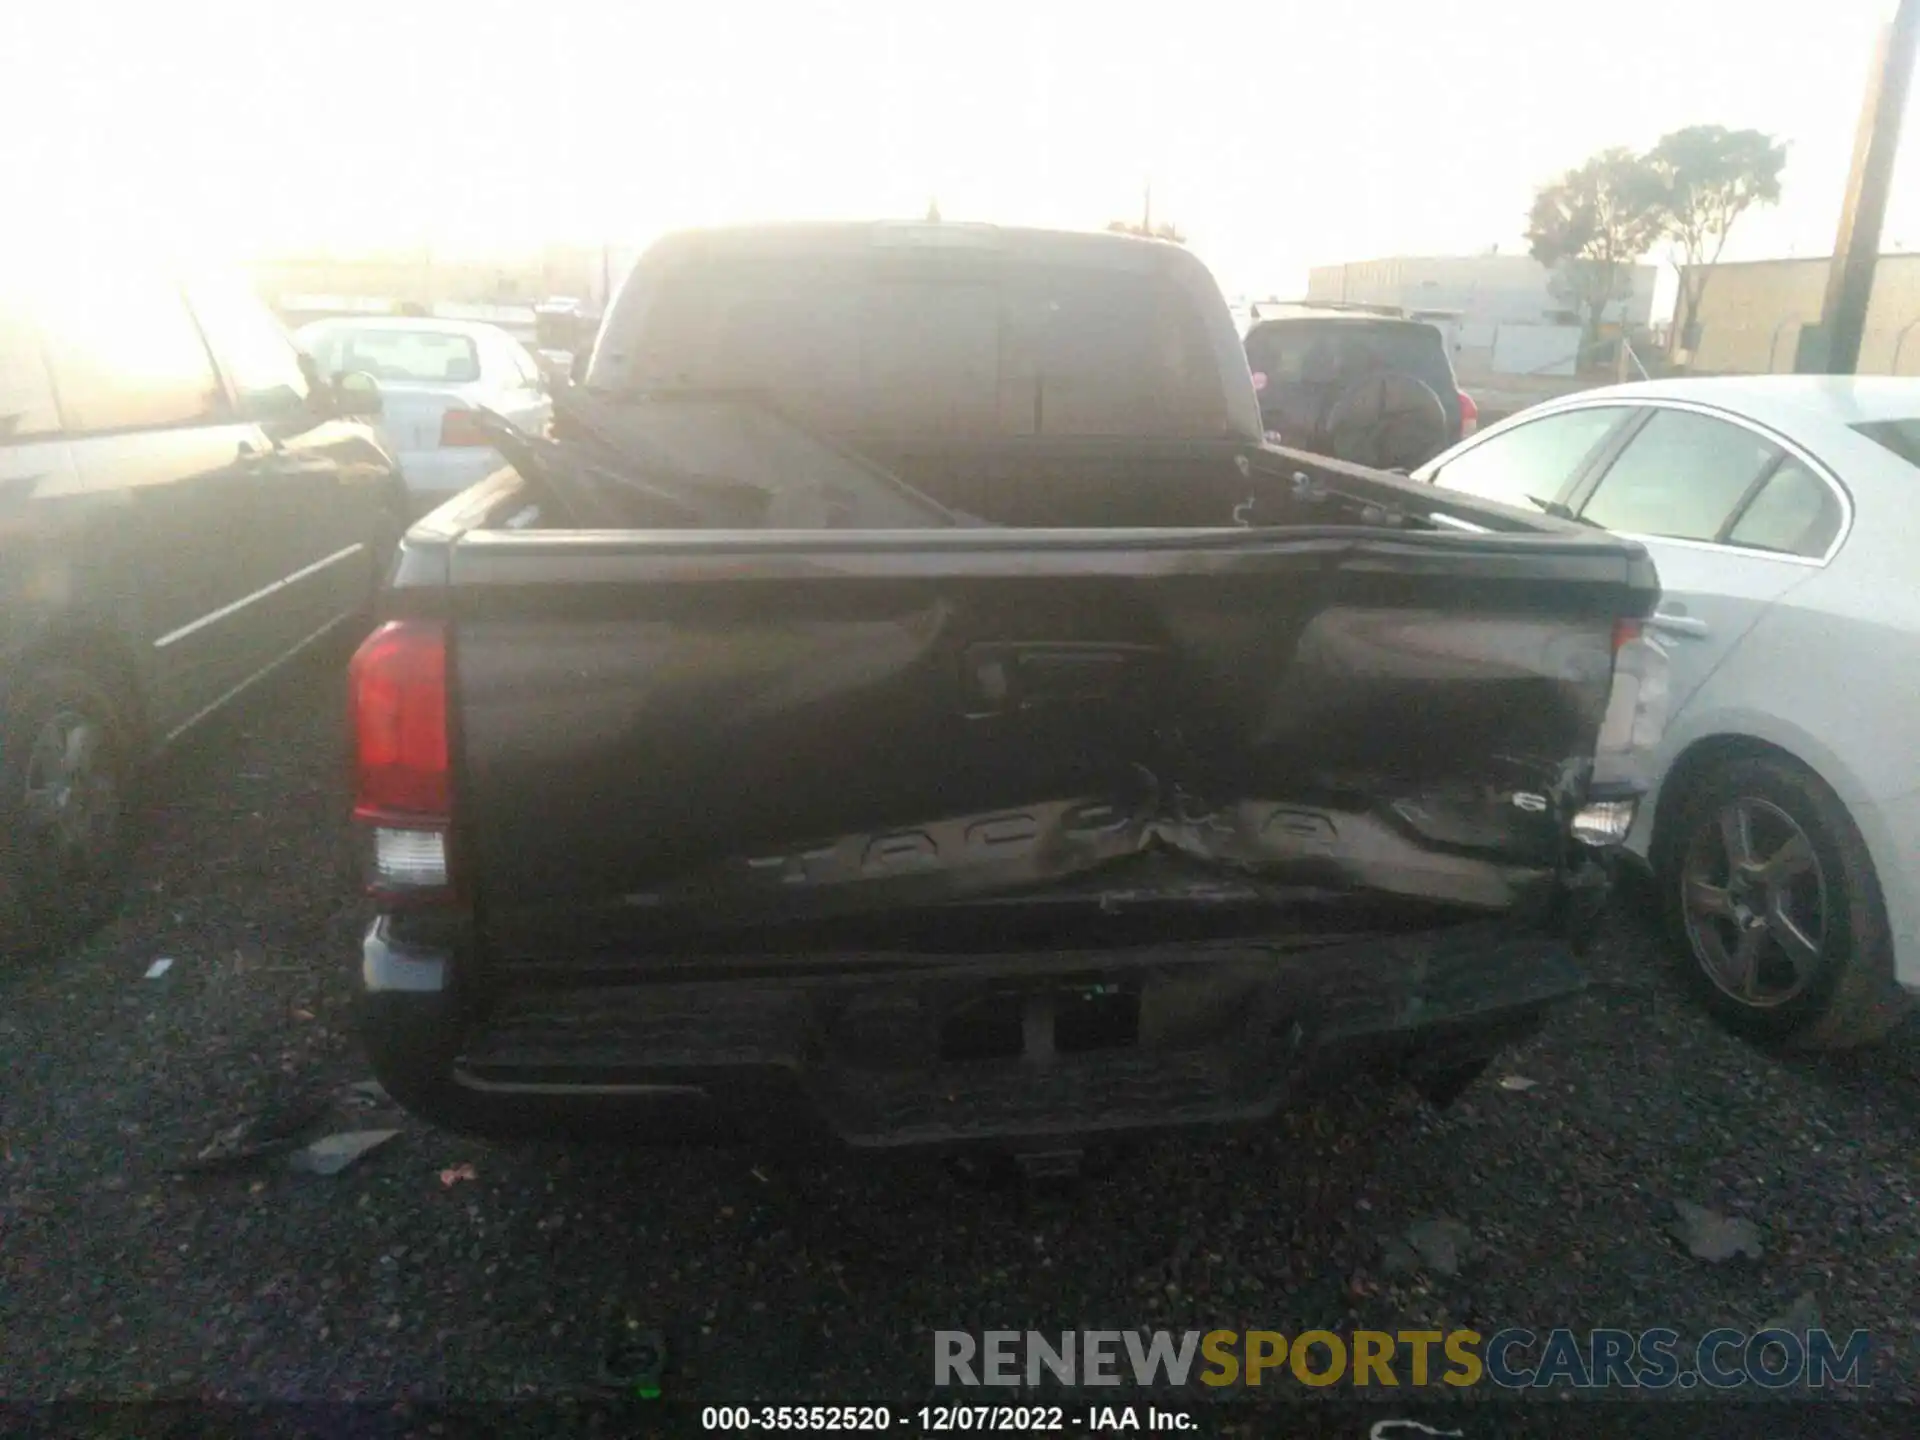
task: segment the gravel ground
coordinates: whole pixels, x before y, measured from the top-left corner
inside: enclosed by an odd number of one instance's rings
[[[344,832],[337,670],[314,663],[204,733],[159,775],[135,883],[122,919],[58,964],[0,970],[0,1396],[471,1397],[554,1393],[592,1382],[612,1337],[631,1321],[668,1337],[668,1392],[703,1400],[892,1401],[926,1383],[933,1328],[1191,1328],[1671,1326],[1690,1336],[1723,1324],[1753,1328],[1809,1294],[1829,1329],[1873,1331],[1875,1397],[1920,1398],[1920,1213],[1914,1205],[1920,1046],[1910,1032],[1869,1058],[1781,1063],[1724,1036],[1692,1010],[1658,963],[1642,921],[1619,914],[1591,966],[1597,986],[1442,1114],[1400,1095],[1361,1090],[1312,1105],[1263,1136],[1160,1141],[1103,1176],[1061,1191],[962,1185],[932,1163],[785,1162],[741,1152],[482,1146],[371,1107],[347,1087],[366,1076],[347,1026],[348,978],[361,917]],[[402,1135],[332,1179],[290,1173],[281,1163],[198,1177],[172,1173],[223,1129],[266,1106],[294,1110],[317,1098],[342,1129],[392,1123]],[[1715,1266],[1689,1257],[1667,1232],[1678,1200],[1753,1222],[1764,1254]],[[1457,1275],[1397,1267],[1395,1236],[1435,1215],[1463,1222],[1470,1235]],[[175,961],[163,980],[141,978],[161,956]]]

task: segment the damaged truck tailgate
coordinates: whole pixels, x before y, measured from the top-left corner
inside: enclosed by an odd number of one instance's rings
[[[1389,1065],[1444,1091],[1580,984],[1575,949],[1605,893],[1605,851],[1624,835],[1659,712],[1660,654],[1638,629],[1658,593],[1645,552],[1606,535],[1500,511],[1460,526],[1406,483],[1267,448],[1225,304],[1184,252],[1119,238],[995,236],[964,276],[1006,298],[1078,263],[1149,290],[1140,324],[1172,312],[1210,373],[1227,434],[1161,417],[1153,435],[1014,434],[978,413],[965,431],[875,425],[860,396],[783,392],[762,401],[817,445],[800,498],[766,482],[743,440],[721,466],[689,460],[677,409],[620,422],[617,408],[710,403],[608,381],[574,412],[584,428],[426,519],[408,536],[379,628],[352,665],[358,816],[379,909],[362,948],[360,1014],[377,1071],[397,1099],[442,1124],[499,1135],[587,1128],[636,1138],[820,1138],[868,1146],[986,1141],[1032,1152],[1081,1134],[1266,1117],[1313,1077],[1352,1063]],[[647,298],[644,259],[599,338],[595,369],[645,347],[618,312]],[[1010,320],[992,385],[1025,426],[1018,326]],[[644,527],[579,523],[589,503],[616,512],[623,475],[634,480]],[[1046,383],[1071,396],[1129,381],[1053,368]],[[861,259],[857,238],[822,227],[791,242]],[[681,439],[673,456],[620,430]],[[727,254],[710,238],[682,267]]]

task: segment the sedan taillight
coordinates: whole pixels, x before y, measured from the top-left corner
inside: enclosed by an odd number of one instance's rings
[[[439,441],[441,447],[484,447],[491,443],[479,426],[477,413],[468,409],[452,408],[442,414]]]
[[[1651,786],[1655,761],[1668,718],[1668,655],[1662,643],[1636,618],[1621,618],[1611,629],[1612,670],[1608,702],[1598,739],[1587,804],[1573,819],[1573,835],[1591,846],[1609,846],[1624,843],[1632,827],[1640,798]]]

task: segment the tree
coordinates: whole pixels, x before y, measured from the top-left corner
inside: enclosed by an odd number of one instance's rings
[[[1646,163],[1627,149],[1614,149],[1602,152],[1539,191],[1530,212],[1527,236],[1532,257],[1555,273],[1551,286],[1582,316],[1585,345],[1595,342],[1608,305],[1631,294],[1632,267],[1659,239],[1662,216],[1659,187]]]
[[[1648,169],[1659,188],[1662,232],[1677,252],[1680,283],[1673,335],[1674,347],[1693,348],[1688,342],[1713,265],[1718,262],[1733,224],[1752,205],[1777,203],[1781,194],[1780,177],[1786,161],[1786,145],[1754,129],[1730,130],[1716,124],[1686,127],[1664,136],[1646,158]]]
[[[1169,241],[1185,245],[1186,236],[1172,222],[1160,222],[1150,226],[1144,223],[1115,220],[1107,225],[1108,232],[1126,234]]]

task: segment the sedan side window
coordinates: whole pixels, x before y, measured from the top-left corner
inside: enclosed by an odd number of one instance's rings
[[[77,434],[210,423],[226,418],[226,401],[205,344],[179,291],[168,283],[108,275],[84,294],[62,293],[42,299],[42,338],[66,429]]]
[[[538,364],[524,345],[515,342],[510,345],[510,351],[513,370],[525,388],[538,390],[542,388],[543,378]]]
[[[302,328],[296,338],[298,345],[310,355],[324,375],[333,376],[340,374],[343,361],[343,337],[337,329],[323,325],[310,325]]]
[[[278,420],[307,410],[307,378],[300,368],[300,352],[268,308],[237,284],[211,284],[193,289],[194,313],[239,402],[242,420]]]
[[[1842,518],[1841,504],[1830,486],[1799,459],[1788,456],[1734,521],[1726,539],[1731,545],[1811,558],[1823,557],[1839,530]]]
[[[492,386],[499,386],[510,382],[516,372],[511,360],[511,343],[502,335],[495,334],[491,329],[483,329],[474,334],[473,339],[479,370],[478,379]]]
[[[238,285],[196,286],[191,296],[196,314],[210,346],[234,388],[243,418],[264,421],[302,413],[308,408],[309,388],[292,340],[264,305]]]
[[[525,349],[517,340],[508,337],[499,344],[496,352],[502,384],[516,388],[536,388],[538,372],[537,366]]]
[[[1483,440],[1440,467],[1432,482],[1442,488],[1540,513],[1559,498],[1629,411],[1623,405],[1575,409],[1545,417]]]
[[[1582,508],[1582,517],[1603,529],[1626,534],[1714,542],[1760,475],[1780,456],[1779,448],[1750,430],[1688,410],[1657,409],[1602,477]]]

